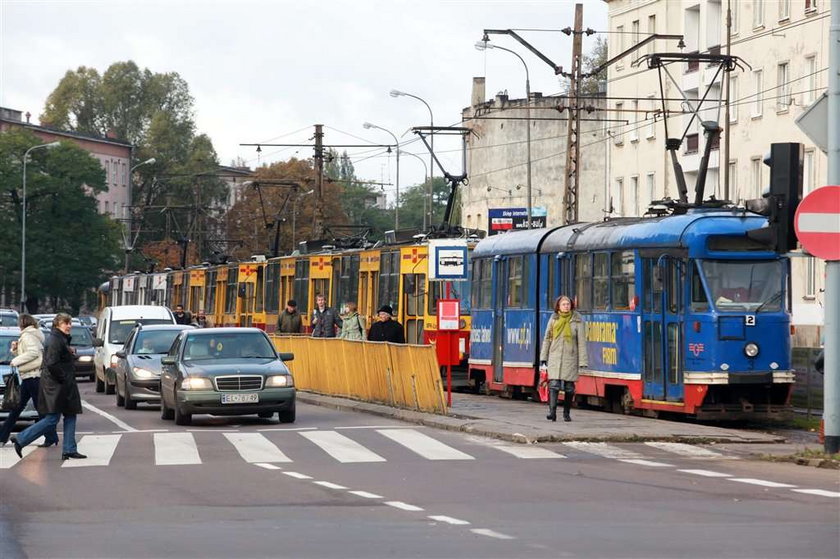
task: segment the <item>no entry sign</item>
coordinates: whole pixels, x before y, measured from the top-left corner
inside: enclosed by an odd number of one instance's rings
[[[830,261],[840,260],[840,186],[824,186],[808,194],[800,203],[795,214],[794,225],[799,241],[806,250],[812,255]]]

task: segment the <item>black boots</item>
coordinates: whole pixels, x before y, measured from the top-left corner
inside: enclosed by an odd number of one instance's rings
[[[564,421],[569,422],[571,421],[570,412],[571,404],[574,397],[574,392],[570,391],[564,391],[563,412],[563,417]]]
[[[546,417],[546,419],[552,421],[556,421],[556,411],[558,399],[559,390],[551,389],[549,391],[549,413]]]

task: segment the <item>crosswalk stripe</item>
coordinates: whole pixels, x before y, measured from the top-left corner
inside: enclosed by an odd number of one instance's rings
[[[364,491],[359,490],[349,491],[350,493],[357,496],[369,499],[380,499],[385,498],[380,495]]]
[[[694,458],[723,458],[723,454],[700,447],[683,443],[665,442],[660,442],[654,441],[652,442],[645,442],[646,445],[682,456]]]
[[[252,463],[292,462],[293,461],[263,435],[258,433],[224,433],[225,438],[232,443],[245,462]]]
[[[646,460],[644,459],[619,459],[620,462],[628,463],[637,465],[653,467],[674,467],[670,464]]]
[[[793,488],[797,486],[788,484],[769,481],[751,478],[728,478],[728,481],[732,481],[737,482],[774,488]]]
[[[679,472],[687,473],[691,474],[698,475],[705,477],[715,477],[722,478],[733,477],[729,474],[701,469],[680,469]]]
[[[341,434],[334,431],[315,431],[313,432],[300,432],[300,435],[306,438],[318,446],[327,453],[340,462],[345,463],[380,462],[386,461],[384,458],[373,452],[356,442]]]
[[[0,469],[8,469],[14,466],[21,460],[17,455],[11,442],[10,442],[5,446],[0,448]],[[22,452],[25,457],[36,450],[36,444],[40,444],[40,442],[36,441],[29,446],[23,448]]]
[[[562,443],[565,445],[578,450],[594,454],[602,457],[616,459],[634,459],[643,458],[638,453],[601,442],[586,442],[572,441]]]
[[[463,520],[443,515],[432,515],[428,517],[429,519],[454,525],[469,525],[470,522]]]
[[[394,441],[423,457],[430,460],[472,460],[475,458],[467,454],[445,444],[414,429],[382,429],[377,432]]]
[[[65,460],[62,464],[63,468],[102,466],[108,466],[120,440],[123,435],[85,435],[79,441],[77,447],[79,452],[87,456],[87,459],[81,460]]]
[[[179,465],[202,464],[194,438],[191,433],[154,433],[155,461],[155,465]]]
[[[820,496],[829,497],[840,498],[840,492],[834,492],[825,490],[817,489],[793,489],[792,491],[805,494]]]
[[[566,458],[566,456],[555,452],[545,448],[527,445],[493,445],[493,447],[521,459],[539,459],[562,458]]]

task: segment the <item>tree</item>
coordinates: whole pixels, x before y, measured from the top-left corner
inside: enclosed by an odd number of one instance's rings
[[[334,150],[329,150],[328,162],[325,168],[325,176],[330,180],[337,183],[342,190],[341,199],[342,208],[349,225],[358,226],[368,226],[371,230],[369,239],[374,240],[383,239],[385,231],[393,229],[394,218],[393,212],[379,207],[377,203],[380,196],[378,187],[361,180],[355,175],[355,171],[352,161],[345,150],[339,158]]]
[[[428,181],[410,187],[401,194],[400,201],[400,219],[402,227],[409,228],[422,229],[423,221],[423,212],[428,204]],[[441,177],[434,177],[432,184],[433,189],[432,198],[431,225],[439,226],[442,222],[450,192],[450,188],[445,179]],[[453,212],[452,223],[457,225],[460,221],[457,212]]]
[[[106,190],[104,171],[97,159],[71,143],[62,143],[59,148],[31,151],[27,166],[27,229],[26,233],[27,259],[26,276],[27,306],[30,312],[37,312],[39,302],[46,298],[63,301],[75,312],[80,308],[85,291],[98,287],[119,264],[120,248],[119,226],[106,216],[98,213],[95,194]],[[20,280],[20,251],[12,249],[21,245],[22,175],[23,155],[28,148],[44,142],[27,131],[0,132],[0,246],[5,247],[0,253],[0,266],[9,284],[19,285]]]
[[[595,44],[590,52],[582,56],[582,69],[584,73],[589,73],[603,64],[608,60],[608,56],[607,41],[601,37],[597,37]],[[606,91],[606,81],[607,73],[605,68],[597,74],[583,78],[580,89],[582,95],[596,95],[603,90]]]

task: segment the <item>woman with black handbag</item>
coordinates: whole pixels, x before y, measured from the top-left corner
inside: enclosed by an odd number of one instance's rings
[[[21,331],[18,341],[12,343],[12,351],[15,355],[10,364],[12,367],[16,367],[19,374],[20,383],[19,390],[19,400],[17,406],[10,410],[8,416],[0,428],[0,446],[5,445],[8,441],[13,427],[30,400],[33,402],[33,406],[37,408],[42,363],[44,351],[44,335],[38,327],[38,323],[31,315],[21,314],[19,318],[19,327]],[[45,434],[45,442],[39,446],[46,447],[57,444],[58,438],[54,429]],[[12,382],[11,376],[8,382]]]

